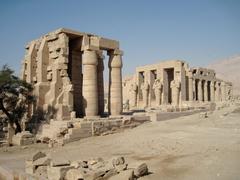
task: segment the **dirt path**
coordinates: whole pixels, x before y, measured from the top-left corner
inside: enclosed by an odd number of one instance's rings
[[[88,159],[92,157],[101,157],[107,159],[113,156],[125,156],[130,166],[134,163],[139,162],[146,162],[152,174],[140,179],[149,180],[173,180],[177,179],[182,180],[201,180],[208,179],[237,180],[240,176],[240,112],[225,114],[224,113],[233,111],[237,107],[230,107],[222,110],[216,111],[207,118],[199,118],[198,114],[178,118],[166,121],[162,121],[153,123],[147,123],[136,128],[124,131],[124,132],[106,136],[92,137],[68,144],[63,147],[50,149],[43,145],[34,145],[24,149],[17,147],[8,148],[6,153],[4,148],[0,149],[0,166],[16,169],[20,170],[24,168],[24,161],[30,154],[38,149],[42,149],[50,152],[55,156],[63,157],[74,160],[79,159]]]

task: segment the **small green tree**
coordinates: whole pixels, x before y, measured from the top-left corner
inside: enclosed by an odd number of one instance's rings
[[[34,100],[34,98],[31,93],[33,89],[31,84],[27,83],[16,76],[14,75],[14,71],[11,69],[6,65],[5,65],[1,68],[0,73],[0,111],[5,114],[7,118],[7,121],[13,128],[15,124],[15,133],[21,132],[21,120],[24,115],[28,109],[28,105],[32,103]]]

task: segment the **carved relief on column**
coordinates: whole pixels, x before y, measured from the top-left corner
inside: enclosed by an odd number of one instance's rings
[[[148,107],[149,101],[148,102],[149,92],[149,85],[147,81],[146,81],[141,85],[141,89],[143,98],[143,106],[144,108]]]
[[[134,81],[130,86],[130,94],[131,92],[130,105],[132,107],[136,107],[137,105],[137,95],[138,87],[136,83]]]
[[[211,92],[210,97],[211,102],[215,102],[215,90],[214,89],[215,83],[216,82],[212,81],[210,83],[210,94]]]
[[[155,95],[155,103],[156,101],[155,105],[158,106],[161,104],[161,100],[162,88],[162,84],[160,80],[161,79],[156,79],[153,85],[153,87]]]
[[[208,86],[207,88],[208,84],[207,86],[207,80],[205,80],[204,83],[204,102],[207,102],[208,100]]]
[[[87,49],[85,50],[84,50],[82,58],[83,68],[83,107],[84,113],[86,117],[93,116],[97,116],[98,114],[98,94],[97,73],[98,57],[96,51],[88,49]]]
[[[202,81],[203,80],[199,79],[198,84],[198,101],[202,102],[203,100],[203,94],[202,85]]]
[[[123,52],[117,49],[113,50],[115,51],[109,51],[108,53],[110,57],[109,58],[109,111],[112,116],[121,115],[123,109],[122,100],[122,64],[122,56]]]
[[[172,81],[171,82],[171,86],[170,86],[172,90],[172,105],[177,106],[179,105],[179,101],[180,89],[180,82],[179,82],[175,80],[174,80]]]

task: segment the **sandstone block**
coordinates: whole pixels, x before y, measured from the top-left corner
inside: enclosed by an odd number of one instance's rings
[[[113,167],[115,167],[119,165],[121,165],[125,163],[125,161],[124,157],[117,157],[112,159],[112,163]]]
[[[146,164],[147,163],[143,163],[139,165],[134,169],[134,175],[137,175],[135,176],[140,177],[148,174],[148,168]]]
[[[84,180],[82,173],[79,169],[69,169],[66,173],[65,178],[63,179],[68,180]]]
[[[130,169],[128,170],[123,171],[116,175],[109,178],[109,180],[134,180],[134,171]]]
[[[30,160],[35,161],[41,158],[46,157],[46,154],[40,151],[39,151],[35,153],[34,153],[31,158]]]
[[[71,166],[64,166],[54,167],[48,166],[47,169],[48,179],[51,180],[63,180],[68,170],[73,169],[73,167]]]

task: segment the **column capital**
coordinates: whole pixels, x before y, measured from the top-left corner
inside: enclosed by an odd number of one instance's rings
[[[109,68],[122,68],[123,64],[122,63],[122,58],[120,54],[116,54],[114,55],[110,55],[109,64],[108,62]]]
[[[97,65],[98,63],[98,59],[96,51],[92,50],[84,50],[83,54],[82,63],[84,65]]]

